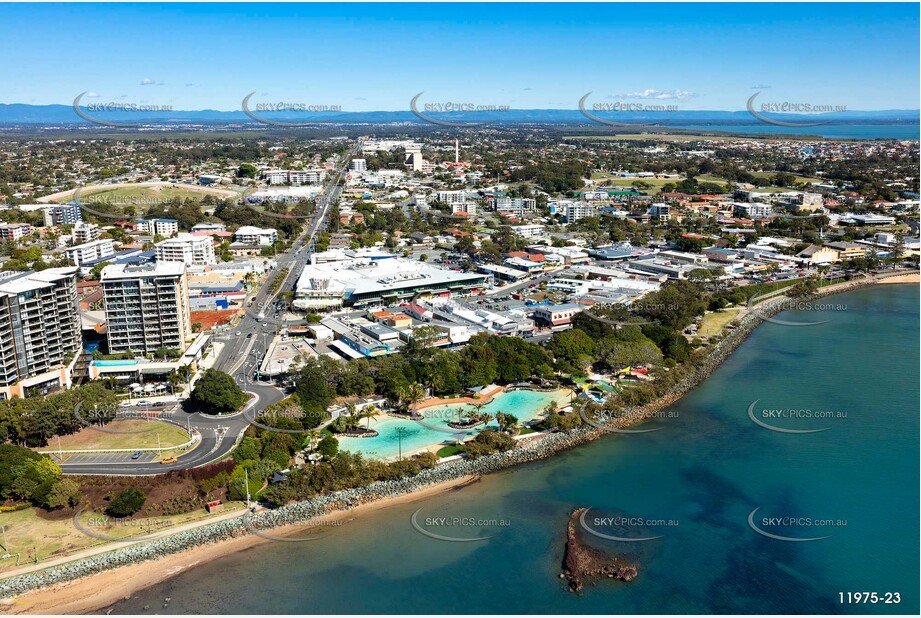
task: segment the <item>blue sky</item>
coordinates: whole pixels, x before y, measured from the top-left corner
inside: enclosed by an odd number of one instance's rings
[[[592,90],[592,101],[625,101],[677,105],[681,109],[741,110],[757,86],[761,101],[845,105],[849,110],[919,108],[919,13],[917,4],[641,4],[134,4],[0,4],[4,60],[0,65],[1,103],[69,104],[77,94],[89,90],[98,100],[172,105],[174,109],[239,109],[242,98],[255,90],[254,100],[341,106],[344,111],[406,110],[413,95],[425,90],[424,101],[445,101],[529,108],[575,108],[580,97]]]

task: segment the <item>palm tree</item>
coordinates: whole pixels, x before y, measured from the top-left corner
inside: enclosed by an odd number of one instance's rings
[[[511,433],[518,423],[517,417],[511,414],[507,414],[502,412],[497,412],[495,416],[501,431],[507,432]]]
[[[409,385],[404,394],[404,399],[408,404],[411,416],[415,413],[414,409],[416,404],[424,398],[425,392],[421,385],[416,382],[414,382]]]
[[[488,417],[490,415],[482,413],[482,411],[486,404],[481,402],[472,405],[473,412],[467,416],[474,422],[478,421],[483,420],[484,416]]]
[[[311,429],[306,432],[307,442],[307,446],[308,450],[314,450],[316,444],[319,440],[321,434],[319,430],[315,429]]]
[[[348,402],[345,406],[347,411],[346,424],[347,429],[350,430],[356,429],[358,427],[361,416],[357,411],[356,407],[354,403]]]
[[[361,417],[367,419],[367,428],[370,429],[370,423],[372,418],[380,415],[380,411],[373,404],[365,407],[361,412]]]

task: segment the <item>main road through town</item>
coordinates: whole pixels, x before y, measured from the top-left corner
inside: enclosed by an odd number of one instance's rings
[[[195,429],[201,436],[200,444],[170,465],[157,462],[77,463],[62,463],[61,468],[67,474],[142,475],[162,474],[172,470],[188,469],[220,460],[231,452],[238,438],[261,409],[284,398],[284,394],[280,389],[254,378],[256,364],[261,360],[272,337],[281,323],[276,317],[275,300],[279,293],[295,282],[314,249],[315,235],[327,229],[329,210],[338,200],[341,189],[340,183],[352,158],[360,146],[356,143],[348,152],[316,202],[316,207],[303,232],[283,255],[276,256],[277,268],[273,277],[285,277],[276,286],[271,274],[247,304],[247,310],[234,330],[217,338],[223,344],[214,367],[231,375],[252,396],[244,411],[231,415],[216,416],[197,412],[191,415],[181,411],[171,414],[171,420]]]

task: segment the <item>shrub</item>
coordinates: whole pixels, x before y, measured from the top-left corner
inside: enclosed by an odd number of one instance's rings
[[[142,508],[146,500],[146,495],[138,489],[130,487],[121,491],[110,503],[106,511],[110,515],[116,517],[124,517],[132,515]]]

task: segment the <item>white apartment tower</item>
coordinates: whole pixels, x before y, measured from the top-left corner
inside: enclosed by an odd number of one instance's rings
[[[164,347],[185,350],[186,342],[192,335],[186,265],[180,262],[155,262],[141,265],[109,265],[102,270],[101,282],[103,287],[109,351],[115,353],[130,351],[139,354],[153,353],[157,348]]]

